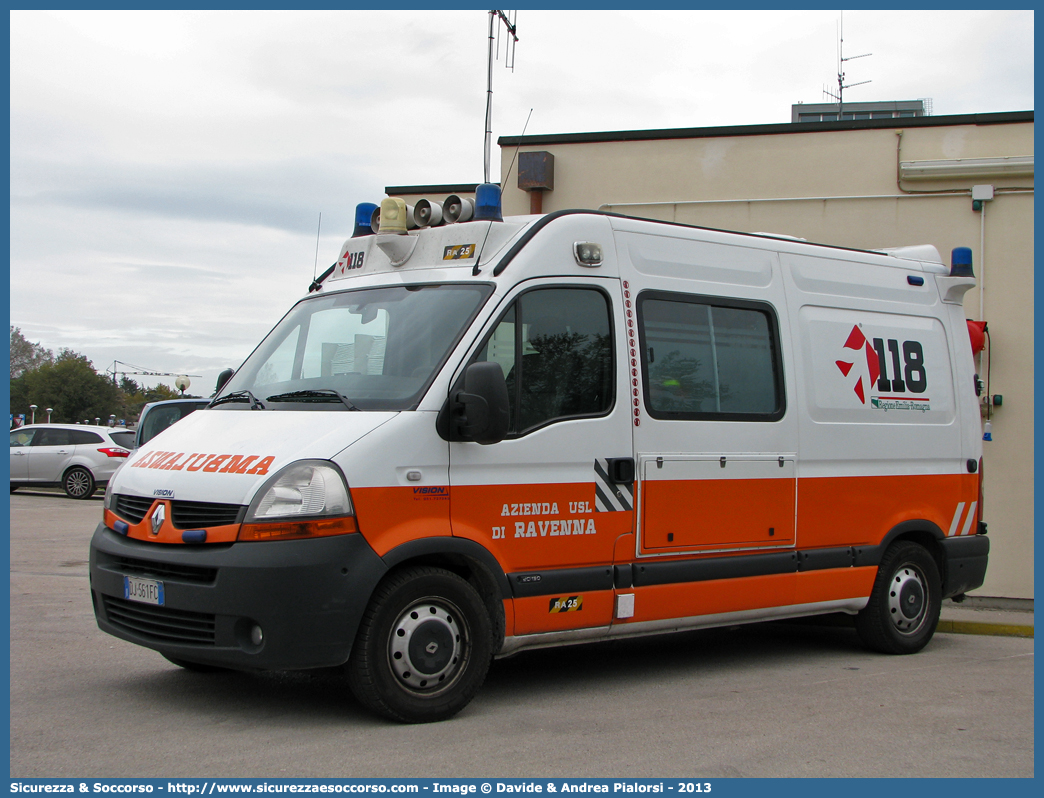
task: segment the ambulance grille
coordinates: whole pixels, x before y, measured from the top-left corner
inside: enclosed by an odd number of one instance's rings
[[[162,562],[157,562],[127,557],[116,557],[113,561],[111,567],[120,573],[135,576],[159,579],[165,579],[202,584],[213,584],[217,574],[217,569]]]
[[[181,529],[194,529],[235,524],[240,522],[245,509],[242,505],[200,502],[178,501],[171,501],[172,522],[175,527]]]
[[[133,524],[141,522],[153,504],[153,498],[119,494],[115,494],[113,509],[115,514]]]
[[[244,509],[242,505],[174,500],[170,502],[172,524],[179,529],[194,529],[235,524],[240,522]],[[132,524],[140,523],[147,515],[153,504],[154,498],[120,494],[115,494],[113,508],[116,515]]]
[[[157,641],[197,645],[215,645],[215,615],[167,608],[139,603],[103,595],[106,617],[113,626],[142,637]]]

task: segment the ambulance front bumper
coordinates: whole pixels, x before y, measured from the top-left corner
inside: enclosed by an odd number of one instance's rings
[[[90,568],[92,599],[99,628],[112,635],[155,650],[171,658],[238,669],[290,670],[340,665],[347,660],[357,628],[372,591],[387,568],[359,533],[307,540],[203,545],[199,546],[152,544],[125,538],[100,523],[91,541]]]

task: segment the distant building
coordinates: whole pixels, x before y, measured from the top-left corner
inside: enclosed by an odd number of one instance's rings
[[[880,102],[847,102],[841,107],[836,103],[824,103],[796,104],[792,106],[792,123],[822,122],[838,122],[840,110],[840,121],[855,120],[884,119],[931,116],[931,101],[924,99],[919,100]]]

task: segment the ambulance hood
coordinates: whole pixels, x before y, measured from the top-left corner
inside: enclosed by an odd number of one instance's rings
[[[261,484],[287,464],[304,459],[329,459],[396,416],[396,412],[289,412],[200,410],[173,425],[131,455],[113,478],[113,493],[232,504],[248,504]]]

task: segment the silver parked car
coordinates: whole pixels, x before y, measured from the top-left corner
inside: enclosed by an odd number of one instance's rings
[[[57,424],[37,424],[11,429],[10,470],[11,493],[21,487],[62,487],[69,498],[88,499],[98,486],[103,486],[129,455],[134,442],[134,432],[120,428],[100,426]]]

